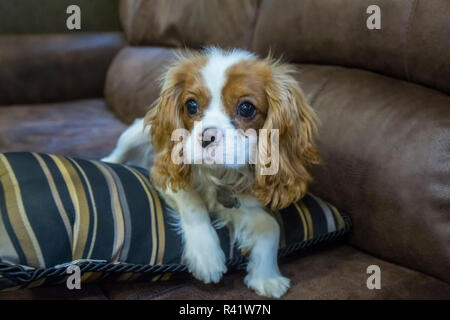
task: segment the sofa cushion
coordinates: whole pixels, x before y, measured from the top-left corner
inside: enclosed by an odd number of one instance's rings
[[[85,280],[104,278],[134,279],[141,276],[154,280],[167,277],[172,273],[186,272],[186,266],[181,265],[182,240],[176,224],[174,210],[163,201],[149,181],[148,172],[144,169],[89,160],[78,160],[66,157],[32,153],[7,153],[0,156],[0,288],[35,285],[64,280],[66,276],[66,267],[71,264],[78,264]],[[302,200],[283,210],[271,213],[281,227],[279,256],[283,257],[315,244],[332,240],[345,234],[350,228],[350,218],[315,196],[308,194]],[[246,248],[240,248],[234,240],[232,226],[221,226],[217,230],[229,269],[241,268],[245,265]]]
[[[450,299],[450,285],[433,277],[424,274],[377,258],[347,245],[331,246],[325,245],[294,256],[280,261],[280,269],[283,274],[291,279],[291,286],[282,299],[318,300],[323,299],[351,300],[357,299]],[[129,283],[105,283],[100,287],[109,299],[143,299],[180,300],[188,299],[203,300],[233,300],[262,299],[247,288],[243,282],[245,272],[236,272],[224,277],[222,282],[216,285],[206,285],[193,279],[187,281],[181,284],[173,280],[163,281],[156,283],[141,282]],[[371,274],[367,272],[367,268],[372,265],[379,266],[381,271],[381,289],[367,289],[367,279]],[[53,294],[47,291],[48,296]]]
[[[41,103],[88,98],[102,97],[105,78],[108,67],[115,55],[125,43],[121,33],[94,33],[92,34],[61,34],[33,35],[0,35],[0,105]]]
[[[103,157],[110,153],[114,148],[118,138],[126,126],[110,112],[101,98],[91,100],[83,100],[63,103],[28,105],[20,105],[4,107],[0,106],[0,152],[27,151],[52,153],[96,159]]]
[[[311,188],[312,192],[350,213],[355,225],[350,241],[356,246],[378,256],[427,273],[450,282],[450,217],[449,213],[450,203],[450,97],[438,91],[362,70],[325,66],[302,65],[297,78],[302,85],[321,121],[317,141],[325,166],[311,168],[315,181]]]
[[[288,260],[282,261],[280,271],[291,279],[291,287],[282,299],[392,299],[450,299],[450,285],[435,278],[413,270],[379,259],[347,245],[341,245],[332,247],[318,248],[306,251],[300,256],[295,256]],[[0,300],[17,299],[100,299],[123,300],[142,300],[155,299],[159,300],[178,299],[218,300],[251,299],[262,299],[243,284],[244,272],[234,272],[224,276],[220,284],[206,285],[197,280],[190,278],[185,278],[183,283],[176,279],[170,278],[165,281],[152,282],[148,281],[122,282],[88,283],[82,285],[82,290],[69,290],[64,286],[41,287],[11,291],[0,292]],[[370,275],[366,271],[369,265],[378,265],[381,270],[381,289],[375,289],[369,290],[366,285],[367,279]]]

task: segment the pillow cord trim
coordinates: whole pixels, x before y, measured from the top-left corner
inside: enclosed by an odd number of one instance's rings
[[[182,264],[156,265],[148,265],[123,263],[95,262],[89,261],[78,265],[82,274],[89,272],[124,273],[138,273],[159,275],[165,273],[182,273],[187,271],[187,266]],[[56,267],[43,268],[28,270],[23,266],[2,262],[0,258],[0,273],[3,277],[8,278],[19,286],[24,287],[34,282],[44,278],[49,280],[56,279],[67,276],[66,268]],[[345,223],[344,227],[333,232],[319,236],[319,237],[293,243],[287,247],[279,250],[278,255],[279,258],[285,257],[303,248],[312,246],[332,239],[336,239],[346,235],[353,225],[349,216],[341,213]],[[241,255],[232,259],[227,262],[227,266],[233,268],[230,270],[241,270],[245,269],[247,262],[245,256]]]

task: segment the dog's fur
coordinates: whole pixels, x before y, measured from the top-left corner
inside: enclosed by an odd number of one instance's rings
[[[139,119],[122,135],[114,152],[105,161],[125,163],[129,162],[146,167],[151,167],[151,176],[154,184],[170,205],[177,210],[184,242],[183,260],[193,275],[206,283],[219,281],[226,270],[225,259],[211,218],[233,226],[235,236],[241,247],[247,249],[250,253],[245,283],[261,295],[278,298],[285,293],[289,286],[289,280],[281,275],[277,263],[277,252],[280,232],[278,223],[264,208],[281,209],[302,198],[311,178],[304,166],[320,161],[313,140],[313,135],[316,129],[315,114],[305,100],[297,82],[292,76],[293,68],[270,58],[260,59],[248,52],[240,50],[225,51],[215,48],[210,48],[202,52],[180,55],[165,73],[160,96],[144,119]],[[251,151],[237,150],[246,154],[244,164],[198,164],[190,158],[195,150],[200,151],[200,158],[204,159],[209,157],[205,150],[217,151],[229,134],[227,129],[240,129],[232,138],[245,142]],[[269,150],[273,141],[266,142],[246,134],[249,130],[278,129],[279,151],[278,169],[275,174],[263,175],[260,171],[269,164],[261,160],[261,152],[256,155],[257,162],[253,164],[249,161],[255,150]],[[215,128],[217,136],[223,138],[202,148],[205,131],[201,128]],[[250,118],[242,117],[237,108],[245,100],[256,107],[255,114]],[[186,129],[188,134],[180,150],[174,151],[178,142],[171,139],[175,129]],[[219,199],[221,190],[227,190],[229,199],[235,197],[240,205],[226,206]],[[198,106],[198,112],[194,114],[187,113],[185,104],[194,98]],[[173,162],[173,155],[179,153],[186,161],[179,163]]]

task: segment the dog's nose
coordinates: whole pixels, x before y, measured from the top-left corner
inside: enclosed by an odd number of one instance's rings
[[[216,142],[216,143],[220,141],[222,137],[222,134],[220,130],[214,127],[209,127],[205,129],[204,129],[202,133],[202,139],[201,143],[203,148],[205,148],[209,145],[214,142]]]

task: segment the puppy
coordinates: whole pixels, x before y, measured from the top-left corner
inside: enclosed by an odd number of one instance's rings
[[[103,160],[111,162],[128,163],[151,168],[151,176],[155,186],[165,199],[179,214],[179,224],[184,242],[183,260],[194,277],[206,283],[217,283],[226,271],[225,259],[213,222],[218,220],[222,225],[231,224],[240,247],[250,252],[245,284],[260,295],[270,297],[280,297],[288,290],[290,281],[281,275],[277,263],[277,253],[280,231],[278,223],[267,211],[283,208],[302,198],[311,179],[305,166],[319,161],[319,156],[313,142],[313,136],[316,130],[316,116],[305,100],[299,85],[293,77],[294,68],[269,58],[260,59],[251,53],[241,50],[226,51],[216,48],[208,48],[201,52],[180,54],[164,75],[160,96],[148,113],[145,119],[139,119],[122,134],[113,153]]]

